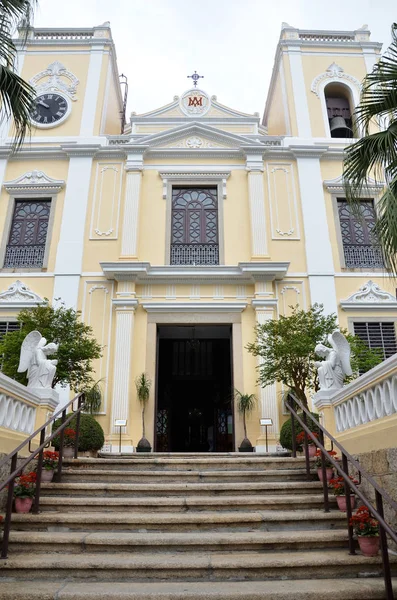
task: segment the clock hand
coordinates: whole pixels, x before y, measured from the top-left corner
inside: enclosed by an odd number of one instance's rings
[[[41,100],[37,102],[37,104],[42,106],[46,108],[50,108],[48,104],[46,104],[42,101]]]

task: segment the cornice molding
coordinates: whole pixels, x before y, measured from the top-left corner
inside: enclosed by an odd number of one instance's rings
[[[327,191],[333,194],[345,194],[345,191],[343,177],[341,174],[340,176],[334,179],[330,180],[324,180],[323,184]],[[384,188],[385,184],[382,182],[378,182],[371,178],[369,178],[368,184],[362,188],[360,195],[365,198],[369,194],[378,196]]]
[[[33,170],[22,175],[16,179],[3,183],[4,187],[9,194],[14,196],[17,195],[22,195],[28,193],[39,193],[56,194],[60,192],[65,185],[65,180],[57,180],[48,176],[42,171]]]
[[[292,145],[288,147],[293,154],[295,158],[317,158],[319,159],[328,151],[329,147],[324,145],[325,146],[301,145]]]
[[[397,311],[397,298],[390,293],[381,289],[379,285],[371,280],[370,279],[367,283],[360,287],[358,291],[354,293],[345,300],[340,301],[341,308],[346,311],[353,310],[390,310]]]
[[[30,308],[34,307],[40,304],[46,304],[46,301],[37,294],[29,289],[29,287],[20,280],[16,280],[15,283],[11,284],[8,289],[0,293],[0,310],[4,310]]]
[[[100,262],[101,267],[106,278],[121,281],[133,281],[137,283],[153,284],[172,283],[213,283],[217,282],[230,283],[252,284],[258,281],[270,281],[283,279],[288,271],[289,262],[262,262],[240,263],[236,266],[217,265],[213,266],[178,266],[174,265],[154,266],[147,262],[120,262]]]
[[[277,308],[278,302],[278,301],[279,300],[270,298],[265,300],[263,299],[254,299],[250,302],[252,306],[256,311],[263,310],[273,311],[276,306]]]
[[[74,157],[92,157],[103,147],[99,144],[92,144],[72,145],[62,144],[61,147],[62,150],[69,158]]]
[[[149,313],[165,313],[180,312],[203,313],[232,313],[240,313],[244,311],[248,304],[244,302],[175,302],[169,301],[171,302],[148,302],[142,303],[142,307]]]
[[[159,171],[159,175],[163,181],[163,199],[167,199],[167,185],[169,181],[179,182],[192,181],[196,184],[207,184],[211,182],[222,182],[222,191],[223,199],[226,199],[226,182],[230,175],[231,171],[229,170],[223,172],[194,170],[193,169],[189,171],[169,170]]]
[[[135,311],[139,304],[138,300],[129,298],[113,298],[112,301],[112,306],[118,311]]]

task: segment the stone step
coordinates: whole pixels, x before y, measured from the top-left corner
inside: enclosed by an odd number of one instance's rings
[[[279,494],[279,489],[275,489],[269,482],[249,483],[148,483],[129,483],[77,482],[67,483],[42,483],[43,495],[103,496],[121,496],[146,498],[151,497],[180,497],[197,496],[210,497],[233,496],[245,496],[263,494],[264,497],[268,495],[274,496]],[[305,496],[309,493],[321,494],[322,488],[317,482],[313,482],[317,485],[301,487],[301,482],[287,488],[287,494],[281,494],[287,497],[292,494],[296,496]],[[295,494],[296,487],[304,493]]]
[[[307,579],[289,581],[279,581],[217,582],[208,581],[202,582],[134,582],[133,586],[125,582],[80,582],[27,580],[21,581],[3,581],[0,587],[0,600],[199,600],[362,600],[381,600],[385,598],[384,583],[382,578],[366,579],[348,579],[339,578],[319,580]],[[397,590],[397,580],[393,580],[394,589]],[[394,597],[397,599],[397,591]]]
[[[298,481],[304,484],[318,485],[318,482],[306,482],[306,469],[286,469],[246,470],[204,471],[196,470],[192,471],[180,470],[132,470],[128,471],[119,469],[91,468],[81,468],[69,467],[64,469],[62,477],[62,482],[74,482],[78,481],[93,482],[104,482],[147,483],[175,483],[183,481],[191,483],[196,482],[210,483],[215,482],[273,482],[281,485]]]
[[[204,454],[194,457],[190,455],[175,457],[152,454],[136,453],[125,459],[115,458],[89,458],[67,459],[63,462],[65,466],[69,466],[74,468],[95,469],[102,468],[128,471],[145,470],[194,470],[198,471],[219,470],[235,470],[251,471],[299,469],[305,469],[305,459],[301,457],[296,458],[267,456],[251,454],[238,454],[228,456]]]
[[[118,531],[137,532],[154,531],[158,532],[177,531],[252,531],[256,530],[269,531],[301,531],[325,529],[346,528],[346,515],[340,511],[332,510],[328,514],[319,510],[257,511],[200,511],[151,513],[123,512],[85,512],[77,511],[67,512],[46,511],[39,514],[12,514],[12,530],[71,531]]]
[[[360,554],[350,556],[347,550],[330,549],[309,551],[269,553],[257,552],[170,553],[158,554],[150,554],[116,553],[111,555],[103,553],[68,554],[48,553],[40,554],[20,553],[0,562],[0,576],[31,580],[47,578],[52,580],[67,579],[89,579],[109,581],[130,581],[146,579],[152,580],[197,581],[204,579],[223,581],[285,579],[315,579],[348,577],[380,577],[382,570],[381,557],[365,557]],[[392,567],[396,565],[397,557],[391,556]]]
[[[226,551],[231,552],[254,551],[271,552],[283,550],[293,551],[331,548],[348,549],[348,537],[347,530],[322,530],[320,531],[306,531],[303,536],[301,531],[253,532],[216,533],[212,532],[192,533],[142,533],[108,532],[95,533],[79,532],[24,532],[12,531],[10,535],[9,553],[11,557],[20,552],[30,553],[53,552],[64,553],[127,552],[138,553],[191,552]]]
[[[278,510],[292,509],[299,510],[306,509],[323,508],[323,495],[291,495],[272,496],[268,495],[226,496],[196,496],[179,494],[176,496],[146,495],[142,492],[140,496],[130,495],[126,492],[122,497],[115,497],[115,490],[111,495],[107,495],[107,490],[98,491],[97,495],[91,489],[91,496],[81,496],[82,491],[77,495],[72,489],[66,492],[73,495],[67,496],[41,496],[40,509],[44,511],[59,511],[68,512],[72,511],[87,512],[92,512],[96,510],[109,512],[130,511],[150,513],[167,511],[172,512],[201,511],[206,510],[217,511]],[[332,496],[330,500],[330,506],[336,506],[336,501]]]

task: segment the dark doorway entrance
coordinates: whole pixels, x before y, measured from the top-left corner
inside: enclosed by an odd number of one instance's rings
[[[160,452],[227,452],[233,450],[232,378],[231,361],[231,325],[226,325],[207,326],[159,326],[158,331],[158,354],[156,440],[155,451]]]

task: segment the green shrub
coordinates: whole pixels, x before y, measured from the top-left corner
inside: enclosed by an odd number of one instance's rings
[[[291,417],[282,425],[280,432],[280,443],[285,449],[292,450],[292,434]],[[319,428],[312,422],[308,422],[308,426],[311,430],[313,432],[319,433]],[[295,434],[298,435],[303,429],[299,423],[295,419]],[[316,413],[311,413],[318,422],[319,415]],[[299,417],[303,420],[302,413],[298,413]]]
[[[81,414],[80,427],[79,444],[78,451],[98,451],[104,444],[104,433],[101,425],[97,422],[93,416],[86,414]],[[53,440],[53,445],[57,451],[59,449],[59,436],[56,436]],[[76,430],[76,418],[75,416],[67,426]],[[53,431],[57,429],[61,424],[61,419],[57,419],[53,426]],[[68,417],[73,413],[70,413],[66,416]]]

